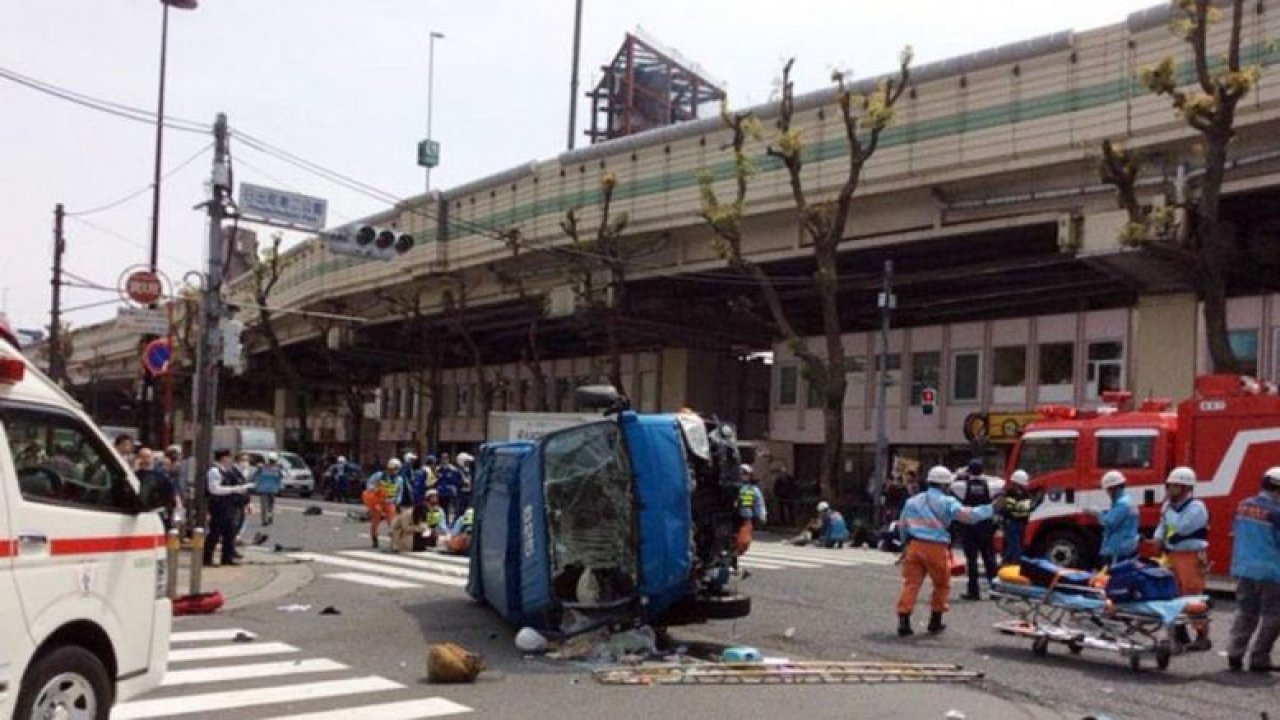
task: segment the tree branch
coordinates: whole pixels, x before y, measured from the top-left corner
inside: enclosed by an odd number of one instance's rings
[[[1193,49],[1194,61],[1196,77],[1203,92],[1211,96],[1216,96],[1216,88],[1208,68],[1207,39],[1210,4],[1210,0],[1195,0],[1192,20],[1194,24],[1189,41]]]

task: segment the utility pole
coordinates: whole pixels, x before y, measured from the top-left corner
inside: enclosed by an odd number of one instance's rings
[[[577,103],[579,88],[579,74],[582,14],[583,0],[575,0],[575,15],[571,75],[569,118],[567,140],[567,150],[573,150],[575,145]]]
[[[65,249],[64,224],[65,212],[63,204],[59,203],[55,205],[54,238],[54,252],[51,285],[52,289],[49,344],[49,374],[56,384],[62,385],[65,377],[65,360],[62,351],[61,313],[62,260]]]
[[[212,439],[220,366],[218,347],[223,310],[221,300],[224,254],[222,228],[224,205],[232,191],[227,159],[228,151],[228,135],[226,114],[218,113],[214,128],[215,143],[210,197],[206,205],[208,217],[208,264],[203,286],[201,329],[194,379],[193,416],[195,423],[195,438],[191,480],[195,485],[195,507],[192,513],[193,521],[198,528],[205,525],[207,498],[206,474],[212,463]],[[200,542],[193,542],[190,570],[190,595],[200,595],[203,542],[204,538],[202,530],[195,535]]]
[[[882,291],[878,297],[878,305],[880,312],[880,349],[877,366],[877,388],[875,421],[876,427],[876,440],[874,464],[874,475],[870,489],[872,500],[873,521],[879,516],[881,491],[888,471],[887,405],[888,384],[887,363],[889,355],[889,332],[892,311],[896,308],[896,298],[892,291],[893,269],[893,260],[884,261]]]

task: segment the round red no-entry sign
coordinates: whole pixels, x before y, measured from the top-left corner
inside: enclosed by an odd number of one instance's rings
[[[163,287],[159,276],[155,273],[148,270],[137,270],[128,275],[124,284],[125,293],[130,300],[141,305],[151,305],[160,299],[163,293]]]

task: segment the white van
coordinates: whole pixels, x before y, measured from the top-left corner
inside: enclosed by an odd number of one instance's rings
[[[79,717],[107,720],[112,704],[158,686],[167,663],[171,615],[170,603],[165,596],[164,528],[155,511],[161,504],[150,489],[141,490],[137,480],[79,406],[21,355],[11,334],[0,325],[0,719]]]

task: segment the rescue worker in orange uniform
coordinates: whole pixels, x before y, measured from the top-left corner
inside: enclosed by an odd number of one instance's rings
[[[949,526],[955,521],[970,525],[991,520],[995,511],[990,504],[966,507],[946,492],[954,479],[953,472],[942,466],[934,466],[927,474],[928,491],[909,498],[898,521],[899,534],[905,546],[902,562],[903,587],[897,605],[899,622],[898,635],[904,637],[914,634],[911,624],[911,614],[926,575],[930,578],[933,588],[931,599],[931,616],[927,631],[932,634],[944,632],[943,615],[948,609],[951,552]]]
[[[363,503],[369,511],[370,532],[371,544],[374,549],[378,549],[378,528],[384,520],[390,527],[395,517],[395,501],[401,463],[398,459],[392,458],[387,462],[385,470],[373,473],[368,479],[362,497]]]
[[[1180,595],[1196,595],[1204,593],[1206,584],[1209,513],[1204,503],[1193,497],[1196,480],[1195,472],[1190,467],[1178,467],[1171,471],[1166,481],[1166,500],[1162,507],[1159,521],[1152,538],[1163,551],[1170,571],[1174,574]],[[1212,648],[1205,624],[1195,625],[1196,639],[1192,642],[1184,625],[1177,628],[1177,640],[1188,651],[1206,651]]]
[[[753,528],[757,525],[763,526],[767,521],[767,511],[763,495],[756,483],[751,465],[742,464],[740,468],[741,485],[736,503],[738,526],[735,538],[735,550],[737,554],[744,554],[750,546],[753,536]]]

